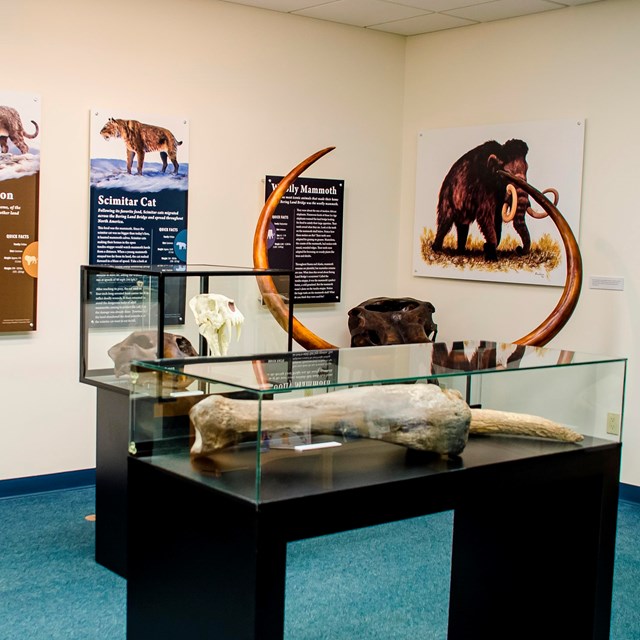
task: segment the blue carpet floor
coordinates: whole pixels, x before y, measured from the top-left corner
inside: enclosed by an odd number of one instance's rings
[[[286,605],[286,640],[386,640],[446,638],[452,514],[446,513],[352,532],[292,543],[288,550]],[[0,499],[0,640],[125,640],[126,582],[93,561],[94,525],[83,518],[94,511],[94,489],[86,488]],[[637,640],[640,636],[640,505],[620,502],[611,639],[616,640]]]

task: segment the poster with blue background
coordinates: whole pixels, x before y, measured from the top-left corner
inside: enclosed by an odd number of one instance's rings
[[[90,264],[129,265],[186,263],[187,250],[188,157],[188,122],[185,118],[147,117],[93,110],[91,121],[91,169],[90,173],[91,195],[90,244],[89,260]]]
[[[189,124],[187,118],[138,115],[118,110],[107,111],[94,109],[91,114],[90,155],[90,218],[89,263],[93,265],[126,266],[158,265],[169,268],[180,268],[187,260],[187,241],[189,154]],[[118,319],[111,318],[109,325],[135,324],[136,318],[124,318]],[[182,313],[177,309],[175,318],[169,319],[180,323]]]

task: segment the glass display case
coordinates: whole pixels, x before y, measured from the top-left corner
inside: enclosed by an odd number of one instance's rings
[[[291,326],[280,327],[266,306],[271,303],[289,310],[289,318],[293,318],[291,296],[293,277],[292,271],[208,265],[128,266],[82,266],[81,271],[81,311],[80,381],[96,387],[96,517],[95,556],[97,562],[124,577],[127,572],[127,473],[129,434],[130,363],[132,359],[149,359],[206,355],[242,356],[256,353],[289,351],[291,347]],[[272,278],[279,292],[262,294],[258,284],[260,277]]]
[[[354,348],[220,359],[202,358],[136,361],[132,365],[130,453],[140,460],[206,486],[255,503],[292,498],[410,478],[429,469],[454,469],[472,466],[475,454],[470,442],[506,442],[525,439],[499,432],[517,414],[515,422],[551,422],[576,434],[571,442],[543,438],[544,430],[527,439],[522,455],[583,449],[601,442],[621,440],[626,360],[551,349],[482,341]],[[476,426],[481,409],[505,412],[491,416],[498,435],[484,435]],[[443,445],[432,433],[437,412],[445,413],[445,432]],[[450,427],[448,415],[460,414],[458,425]],[[417,394],[427,394],[426,400],[415,401]]]
[[[209,265],[128,266],[81,266],[81,324],[80,381],[93,385],[129,388],[129,362],[133,359],[149,359],[201,355],[232,356],[291,350],[290,327],[281,328],[268,310],[257,283],[259,276],[270,276],[276,283],[284,304],[291,311],[292,271],[274,269],[264,270],[249,268]]]

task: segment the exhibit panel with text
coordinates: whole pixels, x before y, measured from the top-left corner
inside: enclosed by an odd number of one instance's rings
[[[127,266],[158,265],[173,269],[187,262],[188,191],[189,169],[189,124],[187,118],[133,114],[125,109],[108,111],[96,109],[91,112],[90,157],[90,216],[89,263],[96,265]],[[95,299],[100,312],[99,300],[104,299],[111,317],[94,318],[113,326],[126,326],[135,324],[138,318],[130,317],[129,310],[146,308],[137,304],[142,288],[138,280],[120,276],[111,276],[96,284]],[[181,323],[184,317],[184,292],[175,291],[179,305],[166,321]],[[114,305],[114,297],[121,297],[121,305]],[[120,313],[113,316],[114,309],[120,309]]]
[[[267,241],[269,264],[272,268],[293,269],[295,273],[294,300],[295,304],[330,303],[340,302],[341,292],[342,225],[343,221],[344,181],[332,179],[321,179],[298,177],[283,196],[269,225]],[[267,175],[265,181],[265,200],[276,189],[282,177]]]
[[[41,118],[41,105],[39,97],[29,94],[0,92],[0,253],[2,260],[0,271],[0,332],[31,331],[36,329],[38,257],[38,236]]]

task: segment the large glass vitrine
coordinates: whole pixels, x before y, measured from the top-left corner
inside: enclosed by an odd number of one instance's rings
[[[203,355],[224,351],[227,356],[242,356],[258,352],[291,350],[291,325],[280,326],[269,311],[267,295],[279,297],[279,304],[292,314],[291,296],[293,273],[287,270],[194,264],[182,265],[119,266],[91,265],[81,266],[80,343],[80,381],[97,388],[96,449],[96,561],[126,577],[126,529],[127,454],[129,441],[129,421],[130,363],[132,359]],[[264,277],[277,283],[278,293],[263,294],[259,284]]]
[[[168,638],[182,634],[226,640],[283,638],[287,542],[452,509],[454,521],[448,637],[453,640],[473,637],[522,638],[559,637],[608,638],[610,617],[622,419],[626,363],[624,359],[488,342],[459,342],[265,355],[219,361],[205,359],[133,363],[129,471],[128,638]],[[450,455],[419,449],[389,435],[425,428],[391,401],[378,404],[390,388],[399,387],[408,399],[420,387],[435,387],[435,394],[454,392],[468,407],[539,416],[573,429],[583,439],[567,442],[511,435],[470,435],[463,449]],[[352,395],[365,391],[365,401]]]

